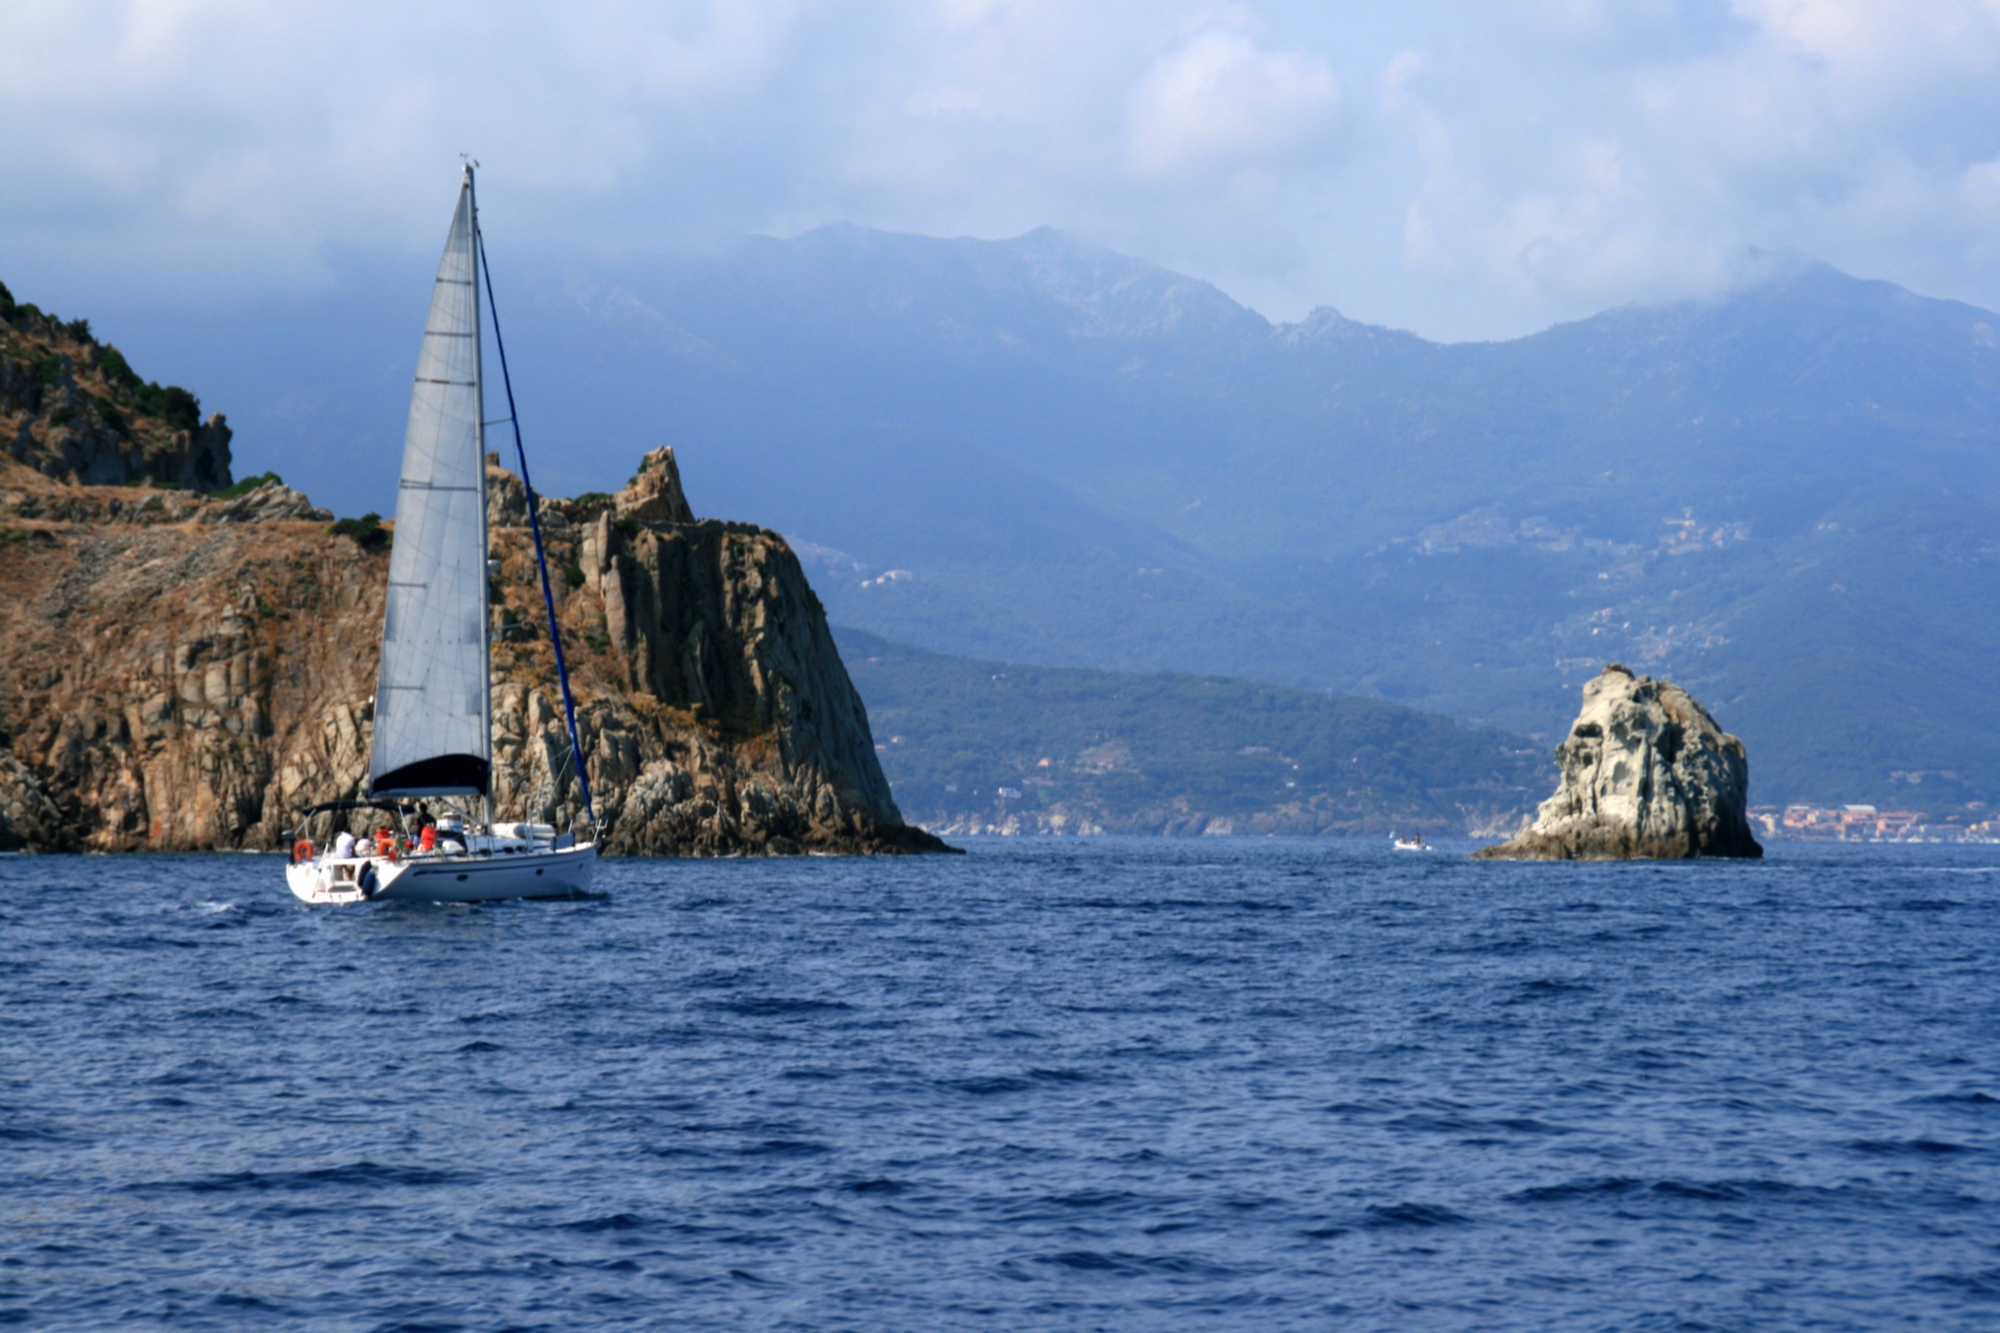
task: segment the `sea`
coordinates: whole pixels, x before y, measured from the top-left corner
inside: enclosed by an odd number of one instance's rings
[[[1502,864],[1470,862],[1470,843],[1399,854],[1383,839],[972,839],[965,857],[602,862],[599,894],[575,903],[311,908],[292,900],[274,856],[0,857],[0,1323],[35,1329],[684,1330],[1923,1330],[2000,1328],[2000,847],[1777,844],[1762,863]]]

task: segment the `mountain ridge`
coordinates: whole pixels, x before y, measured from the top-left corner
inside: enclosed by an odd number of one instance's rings
[[[557,449],[549,483],[576,491],[610,487],[633,454],[670,441],[693,482],[727,511],[756,512],[807,548],[839,553],[819,569],[818,589],[837,621],[940,652],[1054,665],[1227,674],[1381,697],[1526,734],[1559,732],[1581,679],[1612,658],[1687,682],[1747,741],[1761,798],[1878,801],[1912,795],[1897,772],[1936,772],[1959,800],[2000,798],[2000,720],[1964,668],[2000,650],[1986,600],[2000,592],[1983,534],[2000,510],[2000,374],[1990,313],[1788,259],[1764,264],[1755,282],[1714,299],[1622,308],[1504,342],[1442,344],[1324,312],[1276,325],[1207,284],[1039,231],[1004,242],[913,238],[849,227],[745,241],[718,254],[519,274],[507,317],[516,376],[542,410],[526,427]],[[402,417],[394,404],[361,421],[359,392],[292,440],[325,439],[331,495],[384,470]],[[227,374],[256,390],[244,421],[261,421],[290,371],[253,351]],[[293,476],[286,456],[244,455]]]

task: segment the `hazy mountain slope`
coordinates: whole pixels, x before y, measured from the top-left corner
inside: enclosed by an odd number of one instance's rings
[[[1259,409],[1240,411],[1228,467],[1194,516],[1168,526],[1218,553],[1249,555],[1348,551],[1453,517],[1478,503],[1585,525],[1593,536],[1623,540],[1690,505],[1715,520],[1748,521],[1768,537],[1804,531],[1821,511],[1889,479],[1991,486],[2000,462],[2000,317],[1810,265],[1788,268],[1722,302],[1620,310],[1509,343],[1437,347],[1369,335],[1332,321],[1284,340],[1259,382]]]

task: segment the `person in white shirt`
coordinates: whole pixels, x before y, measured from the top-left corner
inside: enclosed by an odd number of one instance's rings
[[[353,834],[346,830],[342,830],[335,841],[334,854],[337,859],[350,859],[354,856],[356,841]]]

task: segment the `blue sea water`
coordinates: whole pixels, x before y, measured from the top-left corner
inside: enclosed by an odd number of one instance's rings
[[[0,858],[0,1318],[32,1328],[672,1329],[1962,1329],[2000,1327],[2000,848],[1778,847],[1764,864],[1499,865],[1322,840],[976,840],[966,858],[602,863],[601,897],[569,904],[313,909],[291,900],[274,857]]]

